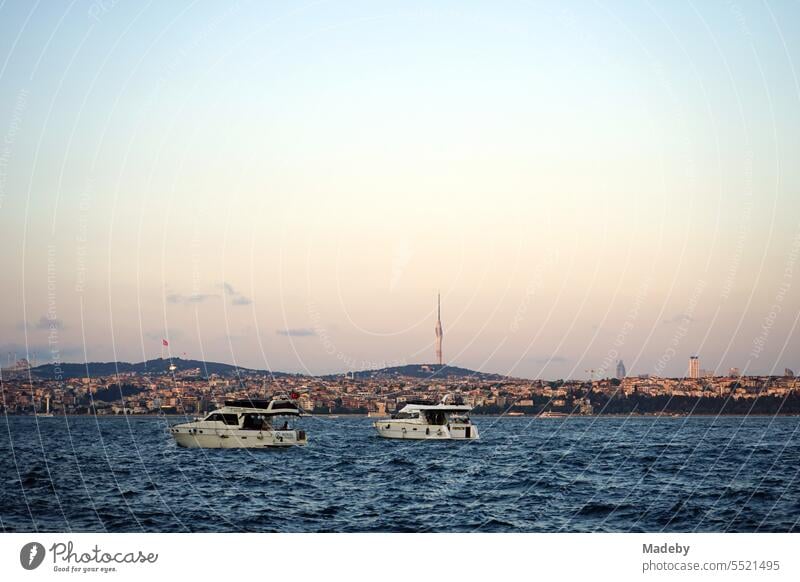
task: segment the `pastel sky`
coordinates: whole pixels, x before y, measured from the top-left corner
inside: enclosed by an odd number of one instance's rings
[[[682,376],[690,354],[700,354],[701,367],[723,373],[734,365],[746,373],[782,373],[785,367],[800,368],[800,89],[800,5],[796,1],[766,2],[489,2],[142,2],[5,1],[0,10],[0,354],[50,361],[137,361],[162,355],[161,338],[170,339],[170,354],[293,372],[325,373],[433,360],[436,292],[442,292],[445,360],[454,365],[533,378],[609,376],[620,357],[631,373]]]

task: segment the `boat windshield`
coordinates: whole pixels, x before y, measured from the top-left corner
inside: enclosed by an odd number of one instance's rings
[[[222,422],[227,425],[238,425],[238,414],[233,414],[213,413],[204,419],[205,421],[214,422]]]
[[[394,419],[414,419],[419,418],[419,414],[418,410],[413,412],[399,412],[391,416]]]

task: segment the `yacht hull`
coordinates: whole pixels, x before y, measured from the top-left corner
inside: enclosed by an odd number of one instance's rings
[[[186,448],[213,448],[218,449],[241,448],[267,448],[301,446],[307,445],[307,438],[304,431],[289,430],[283,431],[260,431],[236,429],[222,430],[187,428],[178,426],[170,428],[170,432],[178,446]]]
[[[416,423],[400,422],[391,420],[384,420],[373,423],[380,437],[392,439],[411,440],[479,440],[478,428],[472,424],[429,425]]]

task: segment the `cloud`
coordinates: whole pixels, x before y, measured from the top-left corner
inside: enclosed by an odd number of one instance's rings
[[[687,314],[679,313],[667,319],[663,320],[662,324],[690,323],[696,321],[695,318]]]
[[[223,290],[225,295],[231,297],[231,304],[235,306],[243,306],[248,305],[252,303],[251,299],[236,291],[232,285],[226,282],[222,282],[220,286]]]
[[[27,328],[28,330],[47,331],[54,329],[64,329],[64,325],[62,320],[55,318],[51,319],[48,317],[43,315],[36,321],[20,322],[17,327],[20,330],[24,330]]]
[[[65,358],[76,358],[83,359],[84,351],[82,345],[73,345],[57,343],[52,345],[48,344],[29,344],[26,346],[22,344],[12,343],[0,345],[0,363],[4,368],[9,362],[9,356],[12,360],[15,353],[18,360],[27,357],[34,361],[37,366],[45,363],[49,363],[58,360],[63,362]]]
[[[211,294],[195,293],[188,295],[184,295],[177,293],[171,293],[166,296],[166,302],[173,304],[179,304],[188,305],[201,303],[209,299],[216,298],[217,294]]]
[[[276,330],[276,334],[287,337],[307,337],[316,336],[316,332],[310,328],[291,328],[289,329],[282,329]]]

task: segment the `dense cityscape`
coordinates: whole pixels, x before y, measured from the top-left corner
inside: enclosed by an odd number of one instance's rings
[[[302,409],[312,414],[368,414],[374,416],[388,415],[410,400],[438,401],[448,393],[474,408],[475,414],[542,415],[547,416],[613,414],[800,414],[800,393],[792,370],[786,369],[783,376],[741,376],[735,368],[722,377],[700,369],[698,358],[692,357],[686,378],[664,378],[647,375],[627,376],[621,361],[617,367],[617,377],[586,380],[529,380],[482,373],[441,364],[414,365],[329,376],[314,376],[274,373],[183,359],[157,359],[139,364],[52,364],[32,368],[24,359],[2,370],[2,400],[0,407],[3,413],[24,415],[49,413],[70,415],[179,414],[195,415],[207,412],[231,399],[260,399],[284,396],[295,398]]]

